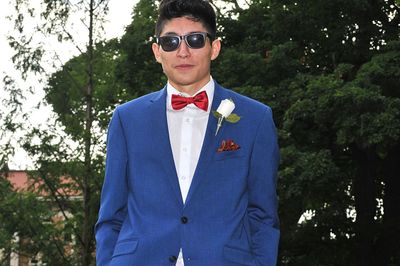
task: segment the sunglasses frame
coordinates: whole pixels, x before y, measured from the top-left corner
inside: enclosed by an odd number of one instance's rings
[[[172,52],[178,50],[182,42],[182,40],[184,40],[187,46],[192,49],[200,49],[204,47],[206,43],[206,38],[208,37],[212,43],[213,37],[207,32],[193,32],[185,35],[168,35],[157,37],[156,38],[156,43],[161,46],[164,51],[168,52]],[[179,42],[176,48],[172,50],[165,50],[162,44],[161,43],[160,39],[165,37],[175,37],[179,39]],[[192,47],[188,42],[188,37],[195,34],[199,34],[203,36],[204,40],[204,45],[200,47]]]

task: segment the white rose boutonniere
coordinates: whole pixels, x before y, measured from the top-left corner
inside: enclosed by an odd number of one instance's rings
[[[234,123],[238,122],[240,120],[240,116],[237,115],[231,112],[235,109],[235,105],[232,99],[224,99],[226,100],[222,100],[219,106],[216,111],[213,111],[214,116],[218,119],[218,122],[216,131],[215,136],[218,132],[222,125],[223,120],[226,120],[227,122]]]

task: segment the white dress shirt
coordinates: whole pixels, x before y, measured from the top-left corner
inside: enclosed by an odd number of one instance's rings
[[[205,111],[197,107],[193,104],[189,104],[184,108],[179,110],[175,110],[172,108],[171,101],[172,94],[177,94],[186,97],[191,95],[177,91],[169,82],[167,85],[167,109],[166,111],[169,135],[175,166],[178,178],[183,201],[185,203],[186,199],[193,177],[199,158],[207,126],[208,119],[212,103],[214,92],[214,81],[210,76],[210,80],[205,86],[199,90],[196,94],[202,91],[206,91],[208,98],[208,110]],[[183,256],[181,248],[176,265],[177,266],[184,266]]]

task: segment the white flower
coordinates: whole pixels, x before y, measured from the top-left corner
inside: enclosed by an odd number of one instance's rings
[[[217,107],[217,111],[222,117],[226,118],[231,114],[235,107],[235,105],[233,101],[229,99],[224,99],[226,100],[222,100],[218,108]]]
[[[232,112],[235,108],[235,106],[234,102],[230,99],[224,99],[226,100],[222,100],[219,106],[216,111],[216,113],[215,115],[218,119],[217,127],[215,135],[217,135],[218,132],[222,125],[223,120],[229,118],[227,117],[233,116]]]

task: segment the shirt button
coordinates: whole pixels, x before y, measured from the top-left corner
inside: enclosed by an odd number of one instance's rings
[[[175,256],[171,256],[170,255],[169,260],[171,263],[175,263],[177,261],[177,257]]]
[[[182,150],[185,152],[187,152],[187,148],[185,146]]]
[[[186,122],[189,123],[191,122],[191,119],[190,118],[186,118]]]
[[[181,216],[181,221],[184,225],[185,224],[188,222],[188,218],[184,216],[182,218]]]
[[[186,179],[186,176],[181,176],[181,179],[184,180]]]

